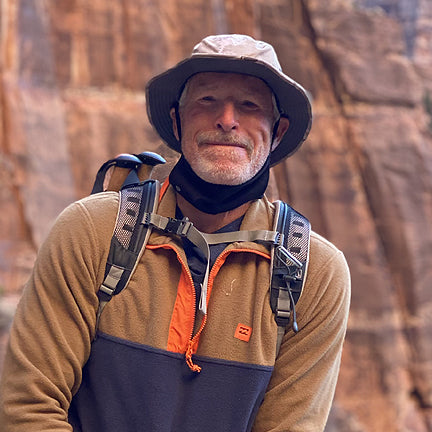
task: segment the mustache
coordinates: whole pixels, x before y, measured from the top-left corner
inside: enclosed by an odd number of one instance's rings
[[[253,144],[251,140],[247,137],[243,137],[229,133],[226,133],[218,131],[202,131],[197,134],[196,138],[198,145],[203,144],[210,144],[214,143],[230,145],[239,146],[244,148],[248,151],[251,151],[253,148]]]

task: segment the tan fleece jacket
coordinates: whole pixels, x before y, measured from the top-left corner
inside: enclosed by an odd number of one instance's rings
[[[300,333],[287,332],[275,364],[276,327],[269,303],[269,252],[264,246],[252,243],[232,244],[225,251],[210,279],[207,323],[194,350],[198,355],[275,367],[252,431],[317,432],[324,429],[334,394],[347,322],[350,294],[350,281],[348,268],[342,253],[316,233],[312,233],[308,274],[303,293],[297,305],[297,314]],[[67,421],[69,403],[80,386],[83,367],[89,356],[94,335],[98,302],[96,293],[102,281],[118,205],[118,194],[110,192],[88,197],[69,206],[60,216],[40,251],[31,277],[22,296],[11,331],[0,388],[0,432],[55,431],[72,431]],[[182,353],[189,338],[183,334],[193,322],[186,304],[193,299],[181,298],[180,285],[188,283],[187,261],[179,241],[155,231],[151,236],[147,249],[127,288],[107,305],[101,319],[100,330],[107,334],[160,349]],[[245,216],[241,229],[271,229],[274,207],[264,198],[253,203]],[[173,217],[175,213],[175,195],[170,187],[162,200],[158,213]],[[238,323],[248,323],[253,330],[249,343],[240,343],[232,335]]]

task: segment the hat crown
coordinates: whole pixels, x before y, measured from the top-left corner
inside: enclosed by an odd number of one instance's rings
[[[258,41],[247,35],[231,34],[208,36],[195,46],[190,56],[186,58],[170,69],[153,78],[148,84],[146,90],[147,111],[150,121],[163,140],[176,151],[181,152],[181,144],[174,133],[171,114],[171,110],[175,106],[187,80],[199,73],[208,72],[233,73],[244,74],[258,78],[265,82],[272,91],[275,96],[281,116],[289,118],[289,127],[281,139],[279,144],[271,153],[271,165],[273,166],[296,151],[308,135],[312,122],[311,104],[306,90],[283,72],[274,49],[269,43]]]
[[[226,35],[220,35],[208,36],[195,46],[192,52],[192,57],[195,55],[209,55],[229,57],[234,57],[239,59],[248,58],[255,59],[267,64],[270,67],[278,71],[282,70],[275,51],[271,45],[262,41],[258,41],[247,35],[230,34]]]

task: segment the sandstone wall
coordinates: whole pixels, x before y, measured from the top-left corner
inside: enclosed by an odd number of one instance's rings
[[[144,90],[147,79],[184,57],[198,40],[209,33],[242,32],[268,41],[276,47],[284,70],[310,90],[314,100],[314,125],[309,139],[295,156],[274,169],[269,194],[287,200],[311,219],[314,229],[330,239],[345,252],[351,267],[353,287],[351,315],[337,392],[327,432],[432,431],[432,115],[432,6],[430,0],[196,0],[124,0],[119,2],[72,0],[10,0],[1,3],[0,158],[0,339],[4,347],[8,325],[21,289],[31,270],[37,249],[58,213],[72,201],[88,194],[97,168],[105,160],[119,152],[159,151],[172,163],[175,157],[158,139],[146,119]],[[166,176],[166,167],[157,175]]]

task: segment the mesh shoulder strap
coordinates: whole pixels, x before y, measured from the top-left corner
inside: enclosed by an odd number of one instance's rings
[[[308,263],[310,238],[310,224],[307,218],[300,214],[287,204],[281,201],[276,201],[275,204],[276,209],[274,230],[280,233],[281,237],[278,245],[273,248],[272,255],[272,267],[271,290],[270,302],[278,328],[277,354],[287,327],[291,323],[293,329],[296,333],[298,329],[295,306],[301,295],[303,286],[305,281]]]
[[[139,260],[142,255],[151,232],[151,227],[142,223],[144,213],[151,213],[156,209],[159,197],[160,187],[160,183],[156,180],[148,180],[140,184],[130,187],[123,188],[119,193],[120,199],[118,213],[106,265],[104,280],[97,293],[99,300],[96,329],[98,328],[100,317],[104,307],[111,300],[112,296],[120,293],[127,285],[136,267]]]

